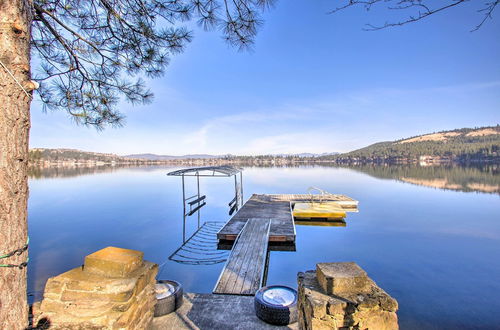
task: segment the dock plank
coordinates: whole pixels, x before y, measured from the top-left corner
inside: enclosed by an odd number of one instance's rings
[[[314,195],[308,194],[265,194],[266,198],[270,201],[277,201],[300,202],[306,202],[315,201],[313,202],[325,201],[323,202],[329,201],[336,202],[345,208],[356,208],[359,202],[355,200],[348,196],[340,194],[329,194],[325,195],[313,194]]]
[[[251,221],[246,224],[241,233],[238,239],[238,243],[234,245],[233,249],[226,265],[221,273],[220,284],[216,286],[220,292],[218,293],[231,292],[237,292],[235,290],[236,284],[241,277],[241,273],[240,272],[244,262],[249,261],[247,256],[252,252],[249,246],[251,243],[252,233],[255,229],[255,222]]]
[[[251,218],[245,223],[243,228],[239,234],[226,264],[222,271],[213,291],[213,293],[220,294],[253,295],[259,289],[261,285],[268,245],[269,234],[271,219]]]
[[[264,195],[256,195],[254,194],[238,211],[217,234],[218,239],[231,240],[235,240],[237,235],[242,229],[248,219],[251,218],[271,219],[270,236],[269,241],[295,241],[295,230],[289,201],[271,201]]]

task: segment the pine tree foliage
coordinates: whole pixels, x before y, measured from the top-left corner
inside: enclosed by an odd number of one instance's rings
[[[229,44],[239,49],[245,49],[251,47],[262,20],[261,14],[273,5],[276,0],[33,0],[32,50],[37,68],[34,79],[40,83],[39,95],[45,109],[67,110],[78,123],[101,128],[106,125],[120,125],[123,117],[116,107],[121,97],[134,104],[151,102],[153,96],[143,79],[159,77],[163,74],[172,56],[183,51],[192,38],[192,33],[186,26],[189,21],[194,21],[205,30],[218,29]],[[375,7],[385,7],[396,12],[404,12],[400,20],[383,24],[379,26],[368,25],[368,29],[376,29],[405,24],[418,21],[432,15],[469,2],[465,0],[449,0],[438,2],[423,0],[341,0],[332,13],[356,6],[362,6],[368,10]],[[482,0],[474,3],[481,18],[476,29],[490,19],[500,0]]]
[[[121,96],[133,104],[150,102],[153,95],[145,85],[143,78],[161,76],[173,55],[181,53],[192,38],[192,33],[184,26],[187,21],[194,20],[206,30],[219,29],[229,44],[240,49],[251,47],[261,21],[260,14],[273,4],[272,0],[33,0],[34,17],[32,29],[32,50],[40,67],[34,79],[40,83],[39,94],[45,109],[64,110],[69,112],[77,123],[102,127],[106,125],[120,125],[123,117],[116,108]]]

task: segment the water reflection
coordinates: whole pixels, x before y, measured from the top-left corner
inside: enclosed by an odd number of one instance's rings
[[[178,263],[192,265],[209,265],[221,263],[226,261],[228,254],[226,250],[219,251],[218,247],[217,232],[224,226],[224,222],[209,221],[205,222],[187,239],[183,238],[183,244],[170,255],[168,259]],[[183,237],[186,235],[185,225],[184,224]],[[187,219],[183,219],[184,223]]]
[[[320,221],[310,220],[304,221],[296,220],[294,221],[295,225],[304,226],[314,226],[335,227],[346,227],[347,225],[346,221],[344,220],[330,221]]]
[[[90,175],[100,173],[110,173],[115,172],[122,169],[127,169],[138,168],[138,165],[113,165],[109,164],[103,165],[88,165],[80,164],[82,165],[68,166],[28,166],[28,177],[31,179],[60,178],[71,177],[86,175]],[[146,166],[150,168],[154,168],[154,166]]]
[[[314,269],[317,262],[356,261],[385,290],[399,301],[399,316],[401,329],[418,329],[497,328],[500,323],[498,294],[500,290],[500,223],[500,210],[497,192],[471,194],[445,188],[435,189],[405,183],[401,178],[432,180],[445,178],[450,182],[465,187],[476,184],[499,185],[497,167],[449,168],[421,168],[408,166],[388,167],[363,166],[347,168],[316,166],[288,168],[245,168],[245,190],[247,197],[252,193],[265,194],[302,194],[313,184],[334,193],[346,194],[360,201],[360,213],[349,213],[347,227],[296,225],[296,246],[270,245],[268,284],[296,285],[296,272]],[[38,172],[38,178],[60,178],[47,180],[31,178],[29,207],[30,263],[28,270],[28,285],[36,300],[40,299],[47,278],[81,265],[85,255],[110,245],[144,251],[147,260],[163,265],[161,277],[180,281],[187,292],[210,293],[223,267],[222,263],[201,266],[173,262],[167,258],[183,244],[182,197],[179,181],[165,176],[172,168],[151,166],[127,168],[60,169],[46,177]],[[201,210],[202,221],[228,221],[228,203],[234,196],[234,181],[230,177],[217,180],[202,180],[200,189],[207,195],[207,206]],[[186,219],[187,238],[198,229],[197,217]],[[190,183],[191,190],[188,195],[194,194],[194,181]]]
[[[365,173],[377,178],[389,179],[393,179],[412,184],[447,190],[452,190],[466,192],[475,192],[500,194],[500,184],[499,165],[494,165],[474,166],[465,167],[459,166],[427,166],[409,165],[411,166],[393,165],[388,166],[380,165],[368,165],[350,166],[348,168]]]
[[[500,194],[500,172],[499,165],[494,164],[481,166],[430,166],[408,165],[358,165],[342,166],[323,164],[321,165],[313,164],[298,166],[275,166],[275,168],[290,168],[294,167],[309,168],[321,168],[327,167],[352,169],[356,171],[364,173],[376,178],[397,180],[407,183],[439,189],[467,192],[475,192],[495,194]],[[83,165],[68,167],[38,167],[30,166],[28,173],[29,179],[59,178],[89,175],[100,173],[110,173],[125,169],[133,169],[142,171],[153,170],[166,167],[160,165],[156,166],[118,165],[87,166]],[[246,167],[247,169],[260,168],[261,166]],[[262,166],[263,167],[274,167],[272,166]]]

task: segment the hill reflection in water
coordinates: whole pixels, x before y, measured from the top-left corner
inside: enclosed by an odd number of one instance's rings
[[[500,194],[500,176],[498,165],[471,166],[467,167],[461,166],[429,166],[407,165],[361,165],[357,166],[346,167],[381,179],[389,179],[396,180],[408,183],[440,189],[467,192],[475,192]]]
[[[48,166],[44,167],[34,166],[29,166],[28,171],[28,178],[33,179],[60,178],[81,176],[86,175],[90,175],[102,173],[110,173],[126,169],[132,170],[136,169],[141,171],[154,170],[158,168],[165,168],[165,166],[153,166],[121,165],[119,164],[115,165],[105,164],[107,165],[91,166],[82,165],[74,166]]]
[[[348,166],[326,165],[304,165],[302,164],[297,166],[324,167],[338,167],[352,169],[356,171],[364,173],[376,178],[385,179],[390,179],[412,184],[440,189],[467,192],[475,192],[496,194],[500,194],[500,179],[499,166],[495,164],[480,166],[443,166],[395,165],[354,165]],[[164,166],[109,165],[104,165],[100,166],[76,166],[66,167],[62,166],[46,167],[38,167],[30,166],[28,174],[30,179],[59,178],[115,172],[125,169],[134,170],[153,170],[166,167]],[[284,167],[295,167],[293,166],[281,166]]]

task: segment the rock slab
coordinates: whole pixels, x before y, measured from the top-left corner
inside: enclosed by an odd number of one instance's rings
[[[330,263],[326,264],[318,264],[316,270],[298,274],[298,289],[299,329],[366,329],[389,330],[398,329],[398,321],[396,312],[398,308],[397,301],[376,285],[359,266],[354,263]]]
[[[84,271],[108,277],[125,277],[140,267],[143,263],[143,253],[144,252],[114,247],[107,247],[85,257]]]
[[[156,298],[154,291],[158,266],[142,259],[142,252],[116,248],[106,248],[90,255],[85,258],[85,265],[48,279],[44,293],[44,300],[33,305],[34,325],[48,323],[51,329],[145,329],[151,326]]]
[[[371,291],[371,281],[368,277],[365,271],[354,262],[340,262],[336,263],[318,263],[317,265],[316,272],[317,278],[323,290],[328,294],[339,294],[353,292],[361,292],[365,293]]]

